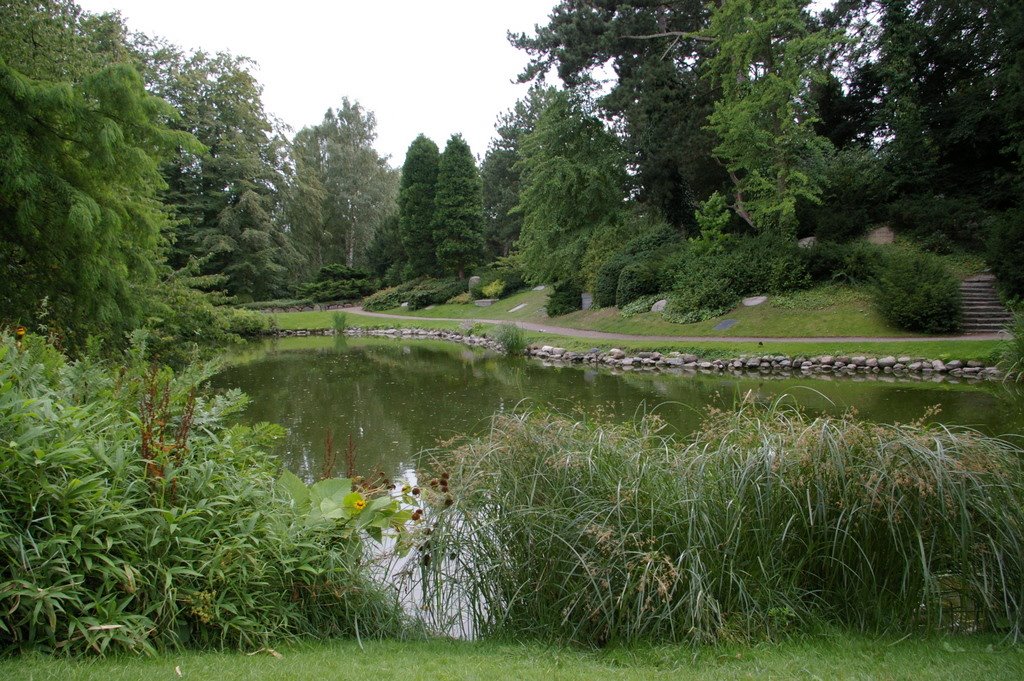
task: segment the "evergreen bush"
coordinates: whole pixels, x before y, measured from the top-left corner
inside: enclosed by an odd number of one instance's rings
[[[594,303],[599,307],[611,307],[616,305],[617,291],[622,270],[633,260],[632,256],[621,252],[615,254],[604,263],[597,272],[593,293]]]
[[[580,310],[582,307],[582,290],[578,283],[570,281],[566,281],[554,285],[551,292],[548,297],[546,308],[548,316],[552,317],[559,316]]]
[[[878,278],[875,293],[875,306],[883,317],[898,328],[925,333],[948,333],[960,330],[962,313],[962,297],[958,281],[939,259],[933,255],[908,251],[888,258],[884,268]]]
[[[621,270],[616,291],[615,303],[620,309],[642,296],[658,293],[663,287],[663,281],[660,273],[657,268],[657,264],[649,261],[638,260],[628,264]]]
[[[988,241],[987,261],[996,277],[1000,286],[1007,295],[1014,298],[1024,298],[1024,210],[1009,212],[994,220],[991,226]]]

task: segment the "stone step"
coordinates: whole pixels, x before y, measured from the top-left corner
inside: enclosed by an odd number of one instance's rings
[[[969,307],[966,307],[962,310],[964,315],[983,316],[1012,317],[1011,313],[1004,309],[981,309]]]
[[[990,333],[1002,331],[1012,324],[1013,318],[1003,305],[995,287],[995,278],[991,273],[973,276],[961,282],[960,287],[962,299],[962,315],[963,329],[965,333]]]
[[[1005,324],[963,324],[963,331],[966,333],[993,333],[1005,330],[1008,326]]]

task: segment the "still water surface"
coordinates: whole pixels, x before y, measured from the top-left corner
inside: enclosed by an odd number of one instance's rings
[[[648,410],[659,414],[673,432],[686,433],[696,428],[707,405],[728,407],[749,391],[765,401],[789,394],[811,410],[838,413],[854,406],[862,417],[881,422],[907,422],[921,417],[929,406],[941,404],[940,422],[974,427],[991,434],[1024,433],[1024,398],[1000,383],[965,384],[753,377],[694,376],[641,372],[615,373],[606,369],[579,366],[551,367],[524,358],[508,358],[440,341],[313,337],[282,339],[249,346],[229,357],[227,367],[213,380],[216,389],[239,387],[253,399],[245,419],[278,423],[288,431],[278,450],[286,467],[309,480],[319,472],[327,433],[332,431],[340,461],[349,435],[355,446],[359,474],[378,469],[393,475],[408,475],[422,462],[423,452],[450,438],[485,432],[493,413],[537,406],[625,422]]]

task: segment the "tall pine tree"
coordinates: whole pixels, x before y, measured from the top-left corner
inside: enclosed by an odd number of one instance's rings
[[[416,276],[435,273],[438,269],[433,230],[435,210],[435,197],[440,156],[437,145],[430,139],[421,134],[412,143],[408,149],[403,167],[399,193],[399,215],[402,244],[406,251],[411,275]]]
[[[480,176],[471,149],[460,134],[455,134],[449,140],[441,157],[438,170],[433,231],[437,260],[443,271],[448,274],[456,274],[461,279],[465,278],[466,268],[480,261],[483,251],[483,208]]]

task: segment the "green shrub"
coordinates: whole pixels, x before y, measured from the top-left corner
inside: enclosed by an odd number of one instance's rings
[[[480,288],[484,298],[496,299],[501,297],[505,289],[505,282],[501,279],[497,279]]]
[[[1024,210],[1008,212],[992,222],[988,239],[987,261],[1000,286],[1009,297],[1024,299]]]
[[[379,282],[371,277],[367,272],[336,263],[322,267],[319,272],[315,281],[300,285],[296,289],[296,296],[318,302],[349,300],[358,299],[374,291],[379,286]]]
[[[409,517],[385,490],[351,492],[351,481],[332,478],[312,489],[288,473],[278,482],[279,462],[268,452],[282,429],[269,425],[227,425],[246,403],[238,391],[212,397],[201,390],[209,372],[194,368],[178,375],[150,368],[141,360],[146,351],[138,336],[129,367],[109,369],[86,359],[69,365],[39,339],[30,339],[19,352],[9,337],[0,341],[0,647],[7,651],[33,649],[65,653],[121,651],[146,652],[177,646],[255,649],[292,636],[323,637],[356,633],[377,636],[398,633],[403,620],[396,596],[372,582],[362,539],[404,524]]]
[[[863,241],[846,244],[824,241],[810,248],[802,249],[804,266],[810,279],[817,282],[832,282],[856,284],[866,284],[875,280],[885,265],[886,255],[882,247]]]
[[[735,289],[732,281],[722,276],[709,272],[707,277],[693,277],[685,286],[679,287],[668,296],[666,308],[663,314],[666,320],[677,323],[695,323],[723,315],[740,303],[741,296]]]
[[[400,307],[403,303],[407,303],[410,310],[421,309],[430,305],[442,304],[466,291],[466,282],[458,279],[434,279],[426,278],[413,280],[394,287],[383,289],[366,298],[363,302],[363,308],[372,311],[382,311]]]
[[[885,267],[879,276],[875,292],[875,307],[886,320],[901,329],[927,333],[945,333],[957,331],[960,327],[962,314],[962,297],[958,281],[935,255],[907,251],[888,258]]]
[[[266,314],[252,310],[232,308],[222,308],[226,321],[227,332],[243,337],[255,337],[265,335],[270,332],[273,326],[273,319]]]
[[[643,296],[658,293],[665,287],[664,283],[655,263],[644,261],[634,261],[624,267],[621,271],[616,292],[616,305],[621,308]]]
[[[582,290],[578,283],[570,282],[561,282],[553,286],[551,292],[548,297],[546,307],[547,314],[552,317],[559,316],[580,310],[582,307]]]
[[[347,315],[343,312],[335,312],[332,316],[332,328],[339,333],[343,333],[347,327]]]
[[[599,269],[596,276],[593,294],[594,303],[599,307],[611,307],[616,305],[616,298],[620,275],[624,267],[632,261],[632,256],[622,253],[617,253],[607,260]]]
[[[662,298],[662,293],[658,294],[643,296],[620,308],[620,315],[625,318],[630,317],[649,312],[654,303]]]
[[[470,289],[473,299],[492,298],[500,298],[509,296],[522,290],[527,287],[522,270],[513,258],[503,258],[484,269],[476,271],[475,275],[480,277],[481,281]],[[484,288],[500,280],[503,285],[501,289],[497,294],[485,293]]]
[[[236,307],[240,309],[256,310],[258,311],[276,308],[301,307],[310,305],[314,302],[310,299],[298,298],[288,298],[286,299],[279,299],[238,304]]]
[[[476,635],[575,642],[586,645],[728,640],[771,637],[825,625],[874,631],[996,630],[1018,635],[1024,622],[1024,489],[1021,448],[977,433],[921,424],[885,426],[845,417],[812,417],[789,407],[744,405],[735,412],[710,412],[701,430],[683,441],[659,436],[654,418],[632,426],[600,425],[540,414],[497,416],[488,435],[456,449],[450,460],[452,507],[440,514],[431,538],[433,553],[453,559],[431,561],[426,602],[475,604],[469,613]]]
[[[454,279],[426,279],[420,282],[410,290],[407,296],[408,308],[413,311],[432,305],[442,304],[467,290],[466,281]]]
[[[408,301],[408,294],[412,287],[412,284],[400,284],[400,285],[383,289],[367,297],[363,301],[363,308],[370,311],[382,311],[400,307],[404,303]]]

